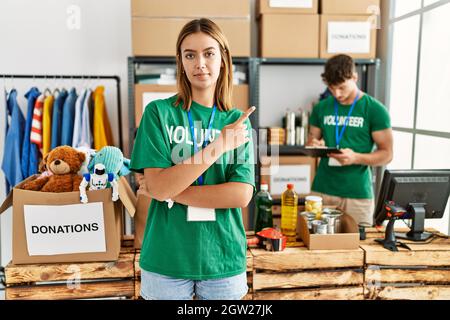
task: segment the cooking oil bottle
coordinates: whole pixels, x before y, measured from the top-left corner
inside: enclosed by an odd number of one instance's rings
[[[293,184],[288,184],[287,189],[282,195],[281,218],[281,226],[282,232],[287,238],[287,246],[291,246],[295,245],[296,241],[297,218],[298,196],[295,192]]]

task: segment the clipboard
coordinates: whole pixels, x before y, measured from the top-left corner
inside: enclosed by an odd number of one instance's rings
[[[328,157],[328,154],[337,153],[342,153],[340,149],[335,148],[321,147],[303,147],[300,149],[300,153],[306,156],[315,157],[325,158]]]

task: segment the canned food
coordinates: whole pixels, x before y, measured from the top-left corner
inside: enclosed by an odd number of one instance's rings
[[[328,233],[331,234],[340,233],[340,217],[342,216],[342,212],[337,210],[333,210],[325,209],[324,210],[322,214],[322,220],[328,223]]]
[[[317,220],[321,220],[322,208],[322,198],[317,196],[309,196],[305,198],[305,208],[307,212],[312,212],[316,214],[316,218]]]
[[[313,228],[312,223],[315,219],[316,221],[316,214],[311,212],[303,212],[299,214],[307,220],[307,226],[310,232],[313,232]]]
[[[327,234],[328,228],[328,224],[325,222],[321,220],[316,220],[312,222],[313,228],[313,233],[316,234]]]

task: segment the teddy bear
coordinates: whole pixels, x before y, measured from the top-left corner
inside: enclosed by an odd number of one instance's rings
[[[33,180],[22,185],[21,188],[27,190],[47,192],[57,192],[55,193],[78,191],[81,180],[82,182],[82,177],[77,174],[82,164],[85,160],[85,154],[76,150],[69,146],[60,146],[49,152],[44,158],[43,162],[48,170],[51,174]]]

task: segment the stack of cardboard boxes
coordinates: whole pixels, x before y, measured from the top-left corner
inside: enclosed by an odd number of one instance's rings
[[[380,0],[321,0],[321,24],[320,57],[325,59],[329,58],[338,53],[345,53],[357,59],[372,59],[376,58],[376,39],[380,16]]]
[[[198,0],[131,0],[132,22],[132,43],[134,56],[175,56],[176,44],[178,35],[184,25],[191,20],[201,17],[209,18],[218,24],[229,41],[231,53],[235,57],[250,57],[250,5],[249,0],[234,0],[220,1]]]
[[[264,58],[318,58],[327,59],[337,54],[344,53],[358,59],[374,59],[376,55],[376,35],[380,19],[380,0],[319,0],[280,0],[258,0],[256,15],[259,21],[260,33],[260,56]]]
[[[259,0],[257,3],[257,17],[259,21],[260,33],[260,56],[266,58],[319,58],[319,27],[318,0],[299,0],[295,1],[277,0]]]

